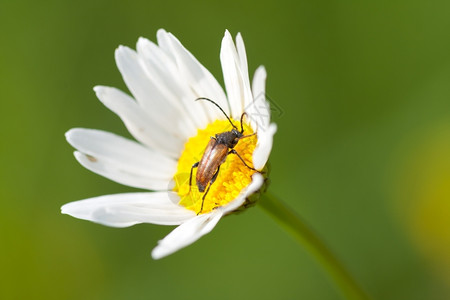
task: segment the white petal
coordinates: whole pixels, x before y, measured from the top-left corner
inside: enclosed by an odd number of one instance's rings
[[[134,99],[116,88],[97,86],[94,89],[97,96],[102,103],[121,118],[128,130],[136,139],[150,148],[159,150],[163,153],[175,158],[179,157],[184,145],[184,141],[168,132],[165,127],[159,127],[150,116],[145,113],[145,112]]]
[[[264,167],[268,159],[271,152],[273,141],[273,137],[277,129],[276,124],[272,123],[265,131],[260,127],[257,133],[258,141],[255,149],[253,155],[253,163],[255,168],[259,170]]]
[[[255,173],[252,177],[252,182],[242,191],[238,197],[227,205],[222,207],[220,207],[216,210],[219,210],[223,212],[223,214],[226,214],[235,210],[241,206],[245,201],[247,197],[248,197],[260,189],[264,181],[264,177],[259,173]]]
[[[157,41],[160,48],[165,51],[167,55],[171,58],[172,61],[176,61],[174,54],[171,49],[172,48],[170,38],[168,32],[164,29],[159,29],[157,32]]]
[[[260,66],[255,72],[253,79],[252,88],[253,98],[254,96],[253,104],[247,109],[248,116],[252,123],[252,127],[256,129],[260,128],[263,130],[267,130],[269,126],[270,122],[270,115],[271,113],[269,104],[266,100],[265,91],[266,71],[264,67]]]
[[[194,93],[182,76],[181,72],[177,69],[176,62],[171,59],[164,51],[155,44],[144,38],[139,38],[137,45],[137,50],[139,55],[141,56],[149,74],[151,74],[155,84],[163,90],[167,97],[171,99],[177,106],[181,107],[188,118],[194,123],[196,128],[203,128],[208,124],[209,120],[202,108],[195,104],[195,100],[198,96]]]
[[[161,178],[166,178],[171,177],[176,169],[176,160],[169,158],[164,155],[149,149],[136,142],[109,132],[93,129],[75,128],[68,131],[66,134],[67,141],[74,147],[84,153],[96,157],[105,158],[112,161],[117,161],[117,163],[129,165],[131,170],[138,172],[144,171],[149,174],[154,174],[154,177]],[[156,169],[155,172],[151,170]]]
[[[167,53],[167,55],[173,58],[176,64],[181,77],[185,80],[197,97],[195,98],[202,97],[210,98],[219,104],[225,112],[229,115],[229,105],[223,89],[211,73],[185,48],[183,46],[173,35],[161,29],[157,32],[158,43],[161,48]],[[202,107],[207,114],[209,121],[213,121],[217,119],[223,119],[225,118],[219,110],[207,102],[197,101],[195,103],[195,107]]]
[[[244,42],[241,34],[239,33],[238,32],[236,39],[236,47],[239,59],[239,67],[241,74],[244,86],[245,91],[244,92],[246,93],[244,99],[243,98],[244,104],[244,109],[246,112],[248,108],[252,105],[253,99],[250,89],[250,83],[248,69],[247,57]]]
[[[170,188],[170,182],[172,177],[176,170],[176,161],[166,157],[156,152],[152,151],[137,143],[114,134],[98,130],[77,128],[71,130],[66,133],[66,137],[69,143],[83,153],[75,152],[76,158],[83,166],[92,171],[117,182],[127,185],[140,188],[163,190]]]
[[[221,211],[216,210],[210,213],[200,215],[184,223],[175,229],[162,240],[158,244],[152,251],[152,257],[155,259],[159,259],[175,252],[182,248],[187,246],[198,240],[199,238],[208,233],[214,228],[223,215]]]
[[[247,57],[244,42],[241,33],[238,33],[236,37],[236,44],[237,52],[239,57],[240,67],[242,74],[243,78],[249,78],[248,69]]]
[[[196,217],[194,212],[178,205],[175,202],[179,200],[177,195],[172,192],[157,192],[153,193],[132,193],[108,195],[87,199],[66,204],[61,208],[62,214],[68,214],[77,218],[87,220],[109,226],[118,227],[126,227],[141,223],[149,223],[163,225],[178,225]]]
[[[251,105],[253,98],[250,89],[248,76],[244,77],[240,66],[241,62],[230,34],[227,30],[222,41],[221,51],[220,55],[224,78],[227,93],[231,108],[233,118],[239,119],[246,108],[246,105]]]
[[[236,58],[237,54],[234,52],[236,51],[230,33],[226,30],[222,43],[221,49],[220,56],[224,79],[227,94],[230,104],[231,110],[231,114],[233,118],[239,118],[242,113],[244,109],[242,98],[242,83],[239,77],[238,71],[236,65]]]
[[[160,86],[157,85],[152,77],[153,74],[149,74],[141,57],[134,51],[121,45],[116,51],[115,55],[117,65],[127,86],[138,102],[150,117],[160,127],[165,128],[174,135],[184,140],[196,133],[196,129],[184,113],[181,107],[175,104],[175,103]]]
[[[104,159],[95,157],[81,153],[82,152],[75,151],[74,153],[75,157],[80,164],[87,169],[95,173],[118,183],[132,187],[145,189],[159,191],[163,191],[172,189],[174,185],[171,179],[161,179],[151,178],[142,174],[136,173],[128,170],[127,166],[118,165]]]

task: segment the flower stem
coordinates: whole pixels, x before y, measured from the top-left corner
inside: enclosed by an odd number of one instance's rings
[[[258,202],[265,211],[277,220],[280,225],[293,235],[295,239],[307,248],[321,264],[331,277],[346,299],[353,300],[366,300],[370,299],[362,289],[358,285],[344,267],[320,239],[313,230],[306,225],[304,221],[285,204],[271,194],[266,192],[262,196]]]

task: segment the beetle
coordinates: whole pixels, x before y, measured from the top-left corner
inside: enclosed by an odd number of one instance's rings
[[[197,168],[196,178],[196,182],[199,192],[204,193],[200,210],[198,214],[202,213],[205,198],[209,191],[211,186],[216,180],[220,170],[220,166],[225,162],[228,155],[233,154],[237,155],[238,157],[247,168],[259,172],[259,171],[248,165],[234,148],[241,139],[255,135],[256,133],[248,135],[244,135],[243,123],[243,119],[247,114],[244,112],[241,116],[240,120],[241,124],[241,128],[240,132],[225,112],[216,102],[208,98],[201,97],[196,99],[195,101],[202,100],[208,101],[214,104],[226,117],[232,126],[232,130],[216,134],[215,137],[211,137],[200,160],[192,165],[190,173],[189,184],[189,193],[192,185],[193,168]]]

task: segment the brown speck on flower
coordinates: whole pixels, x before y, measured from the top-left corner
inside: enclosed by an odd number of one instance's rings
[[[96,157],[95,159],[95,157],[90,155],[86,155],[86,157],[87,157],[89,161],[93,162],[97,162],[98,161]]]

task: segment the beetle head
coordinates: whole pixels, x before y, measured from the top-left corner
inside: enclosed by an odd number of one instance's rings
[[[229,148],[233,148],[235,147],[239,140],[243,135],[242,133],[235,129],[232,129],[231,132],[233,135],[233,139],[231,143],[232,147]]]

